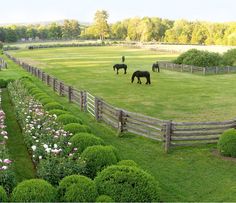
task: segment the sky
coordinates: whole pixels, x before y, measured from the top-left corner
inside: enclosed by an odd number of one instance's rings
[[[108,11],[109,15],[109,22],[111,23],[131,17],[143,17],[145,16],[167,18],[173,20],[180,19],[209,21],[214,22],[229,22],[236,21],[236,0],[0,0],[0,24],[13,23],[27,23],[34,22],[51,21],[67,19],[75,19],[81,22],[92,22],[95,12],[102,9]]]

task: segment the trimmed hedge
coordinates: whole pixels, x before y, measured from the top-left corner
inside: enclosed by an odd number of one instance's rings
[[[221,154],[225,156],[227,156],[236,157],[236,130],[234,129],[228,129],[230,130],[226,130],[220,137],[218,143],[218,149]]]
[[[87,177],[80,175],[71,175],[73,176],[68,176],[61,180],[58,187],[58,195],[59,201],[68,202],[94,202],[98,194],[97,191],[95,183],[90,179]]]
[[[118,162],[117,165],[129,166],[134,167],[139,167],[139,165],[135,162],[132,160],[122,160]]]
[[[21,202],[51,202],[55,201],[56,194],[56,190],[51,184],[44,180],[40,179],[30,179],[32,180],[27,180],[20,183],[17,186],[13,191],[11,198],[12,201]]]
[[[8,200],[7,195],[5,190],[1,185],[0,188],[0,202],[7,202]]]
[[[54,110],[50,110],[49,113],[53,115],[54,114],[58,116],[60,116],[60,115],[68,113],[67,111],[58,109],[52,109]]]
[[[107,168],[102,171],[98,175],[94,180],[97,186],[99,194],[103,194],[108,195],[116,201],[114,202],[156,202],[160,201],[160,190],[158,184],[152,176],[144,171],[136,167],[114,165]]]
[[[72,123],[77,123],[82,124],[82,121],[78,118],[75,116],[68,113],[64,114],[63,114],[59,116],[58,115],[57,121],[64,125],[66,125]]]
[[[91,131],[89,127],[85,125],[83,125],[76,123],[72,123],[68,124],[64,126],[64,130],[73,134],[75,134],[81,132],[86,132],[90,133]]]
[[[96,198],[96,202],[114,202],[114,201],[110,196],[106,195],[101,195]]]
[[[71,149],[76,148],[78,149],[77,152],[80,153],[84,151],[87,147],[97,145],[104,145],[104,141],[100,138],[95,136],[95,135],[88,133],[78,133],[76,134],[70,138],[71,145]]]
[[[223,54],[223,63],[228,66],[236,66],[236,49],[231,49],[229,50]]]
[[[60,103],[56,102],[52,102],[47,104],[43,107],[48,111],[55,109],[58,109],[63,110],[64,108]]]
[[[95,145],[97,146],[92,146],[85,149],[81,155],[82,160],[85,162],[85,170],[84,170],[86,175],[91,178],[94,178],[98,172],[102,170],[106,167],[110,165],[116,164],[119,160],[118,156],[116,154],[116,150],[113,146],[109,146]]]

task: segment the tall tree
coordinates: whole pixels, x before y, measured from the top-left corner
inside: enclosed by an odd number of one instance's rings
[[[79,37],[77,36],[79,36],[81,32],[79,23],[77,22],[79,21],[73,20],[64,20],[64,23],[62,29],[62,37],[68,39],[74,39]]]
[[[108,15],[107,11],[103,10],[99,10],[95,13],[94,20],[94,24],[95,30],[97,34],[100,38],[102,40],[106,39],[105,38],[106,36],[107,38],[109,34],[109,30],[108,19],[109,15]]]

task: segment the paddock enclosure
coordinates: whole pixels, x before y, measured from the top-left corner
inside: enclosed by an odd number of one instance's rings
[[[150,88],[146,85],[130,84],[130,78],[132,71],[138,64],[151,72],[151,66],[153,61],[171,59],[176,55],[167,55],[166,53],[148,52],[143,50],[107,47],[96,47],[97,52],[91,47],[84,48],[67,48],[27,51],[21,51],[11,52],[20,59],[13,58],[27,70],[50,86],[62,96],[68,96],[69,101],[73,101],[79,104],[82,110],[87,111],[98,120],[103,120],[108,124],[118,129],[119,132],[130,132],[164,142],[166,151],[171,147],[178,146],[194,145],[210,143],[216,143],[221,133],[226,129],[236,126],[234,118],[235,113],[233,102],[236,99],[229,96],[225,89],[231,90],[232,94],[236,91],[231,88],[228,79],[235,83],[234,75],[224,75],[204,77],[200,75],[192,75],[188,74],[171,72],[161,69],[161,73],[152,73],[151,79],[154,84]],[[128,66],[128,77],[122,74],[116,75],[113,71],[112,64],[120,61],[120,55],[126,55]],[[227,108],[223,107],[227,104]]]

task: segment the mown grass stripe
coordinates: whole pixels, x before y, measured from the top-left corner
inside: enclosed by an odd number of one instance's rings
[[[24,143],[23,136],[19,125],[16,119],[14,108],[11,103],[11,101],[7,90],[5,88],[2,92],[2,107],[6,115],[6,120],[5,120],[7,127],[6,129],[8,133],[9,137],[9,138],[7,142],[7,147],[9,151],[9,154],[11,158],[14,162],[14,168],[16,176],[17,181],[19,182],[26,179],[30,179],[35,177],[35,169],[30,156]]]

